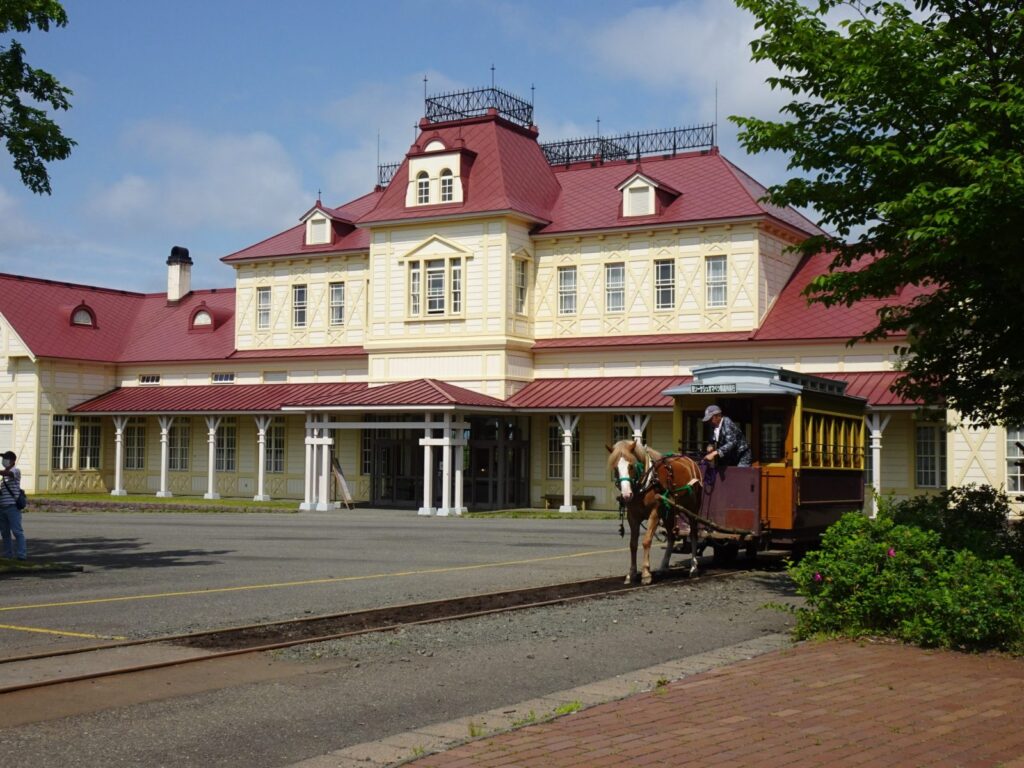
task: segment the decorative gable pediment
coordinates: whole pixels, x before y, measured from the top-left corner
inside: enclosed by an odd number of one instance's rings
[[[446,238],[434,234],[422,242],[405,254],[405,259],[432,258],[430,259],[459,257],[468,258],[474,256],[471,251]]]

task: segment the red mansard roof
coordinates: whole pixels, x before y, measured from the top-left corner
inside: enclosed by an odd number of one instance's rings
[[[907,286],[891,299],[863,300],[851,306],[837,305],[829,307],[817,302],[810,304],[803,291],[813,278],[827,273],[834,254],[825,252],[802,259],[761,325],[751,337],[757,341],[788,341],[814,339],[851,339],[864,333],[877,325],[877,311],[884,306],[895,303],[905,303],[929,291],[925,288]]]
[[[547,235],[563,233],[669,224],[683,224],[742,218],[761,218],[769,216],[803,233],[818,234],[820,229],[793,209],[781,209],[758,201],[767,190],[719,154],[717,148],[669,157],[647,157],[639,161],[617,161],[591,167],[578,165],[555,169],[561,193],[549,216],[550,222],[536,233]],[[668,187],[679,195],[658,213],[641,217],[625,217],[621,215],[622,199],[619,186],[634,173],[640,173]]]
[[[71,408],[72,413],[112,414],[197,413],[262,413],[293,409],[357,410],[362,409],[465,409],[537,411],[581,411],[672,410],[673,399],[662,394],[665,390],[691,382],[692,376],[678,376],[571,378],[537,379],[504,401],[444,382],[431,379],[421,379],[375,387],[362,383],[226,385],[131,387],[117,389]],[[916,404],[892,394],[890,387],[900,374],[894,371],[875,372],[822,373],[816,375],[847,382],[846,394],[866,399],[873,407],[912,406]]]
[[[280,411],[283,406],[307,399],[343,399],[355,392],[367,389],[367,383],[332,383],[328,384],[269,384],[243,385],[233,384],[193,386],[141,386],[120,388],[78,405],[69,410],[75,413],[151,413],[260,412]]]
[[[506,401],[509,406],[520,409],[539,410],[605,409],[619,411],[632,408],[650,409],[655,408],[671,410],[673,406],[673,398],[660,394],[666,389],[684,384],[692,380],[692,376],[667,376],[635,377],[621,377],[536,379]]]
[[[226,358],[234,350],[234,289],[226,289],[191,292],[173,306],[167,303],[165,294],[142,294],[39,279],[0,275],[0,311],[34,356],[109,363],[130,362],[211,360]],[[204,304],[214,322],[211,330],[190,331],[191,314]],[[74,309],[83,304],[91,310],[95,321],[93,326],[72,325],[71,318]]]
[[[476,155],[470,165],[463,158],[462,177],[464,200],[460,203],[448,203],[426,206],[406,206],[406,198],[409,169],[409,158],[402,163],[374,209],[361,217],[356,224],[363,225],[379,222],[450,216],[499,211],[515,211],[539,220],[547,221],[551,207],[559,193],[558,183],[537,142],[535,134],[494,115],[458,121],[426,125],[417,141],[417,146],[424,146],[432,140],[441,140],[449,149],[441,152],[464,149]]]
[[[369,246],[369,232],[351,225],[335,224],[334,235],[331,242],[326,244],[305,245],[305,224],[301,223],[291,228],[253,245],[224,257],[220,261],[231,263],[266,257],[328,253],[368,251]],[[353,222],[376,205],[382,194],[377,190],[337,208],[324,210],[333,214],[336,219]]]

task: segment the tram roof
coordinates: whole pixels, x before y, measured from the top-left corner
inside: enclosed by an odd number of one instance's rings
[[[666,389],[662,394],[673,397],[695,395],[722,394],[774,394],[796,396],[808,392],[865,401],[868,398],[847,394],[847,382],[837,376],[836,378],[813,375],[790,370],[782,367],[750,363],[723,363],[696,367],[693,371],[693,379],[688,383]]]

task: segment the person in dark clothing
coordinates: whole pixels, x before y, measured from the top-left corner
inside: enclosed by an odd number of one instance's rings
[[[746,441],[743,430],[724,414],[719,406],[711,405],[706,408],[703,420],[705,423],[710,422],[714,428],[714,447],[706,453],[705,459],[710,462],[717,460],[721,466],[750,466],[752,461],[751,449]]]
[[[11,451],[5,451],[0,457],[2,464],[0,471],[0,535],[3,545],[3,556],[9,559],[14,558],[25,561],[27,554],[26,541],[22,525],[22,512],[17,506],[17,498],[21,489],[21,470],[15,466],[17,456]]]

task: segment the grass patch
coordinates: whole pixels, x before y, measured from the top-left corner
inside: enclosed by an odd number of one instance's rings
[[[0,558],[0,574],[26,574],[48,572],[59,572],[82,571],[83,567],[64,563],[30,560],[21,560]]]
[[[529,519],[614,520],[618,520],[618,511],[596,511],[558,512],[557,510],[545,509],[524,508],[519,509],[473,512],[468,512],[464,517],[473,519],[484,518]]]
[[[27,512],[68,512],[72,513],[125,512],[225,513],[294,513],[298,511],[298,500],[256,502],[248,499],[204,499],[200,497],[171,497],[158,499],[151,495],[133,495],[113,497],[107,494],[88,494],[44,495],[30,495]]]

